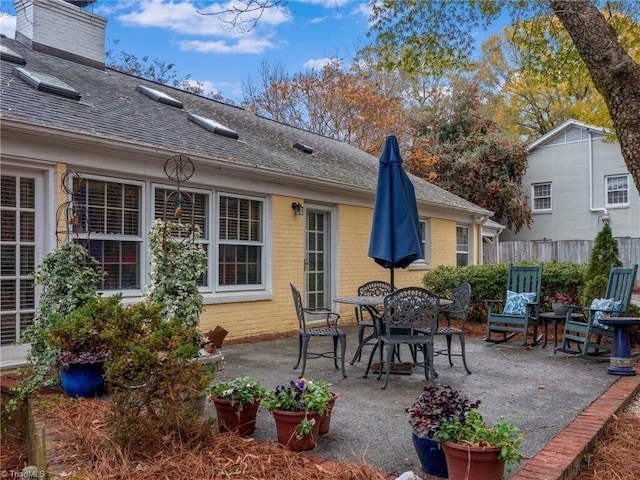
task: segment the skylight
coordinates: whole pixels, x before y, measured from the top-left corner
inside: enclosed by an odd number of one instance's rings
[[[15,67],[14,71],[17,76],[38,90],[74,99],[75,100],[79,100],[82,96],[76,90],[56,77],[37,72],[30,71],[20,67]]]
[[[239,137],[238,133],[214,120],[192,114],[189,114],[188,119],[189,120],[214,133],[230,138],[234,139],[238,139]]]
[[[178,108],[183,109],[183,103],[166,94],[163,92],[147,87],[140,85],[136,86],[136,90],[144,94],[157,102],[172,106]]]
[[[292,146],[295,148],[303,152],[308,154],[312,154],[314,150],[312,147],[305,145],[299,142],[297,142]]]
[[[0,45],[0,59],[3,60],[22,65],[26,65],[26,60],[22,56],[11,49],[3,45]]]

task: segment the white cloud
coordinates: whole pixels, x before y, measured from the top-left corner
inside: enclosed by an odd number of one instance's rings
[[[310,20],[309,23],[314,24],[324,23],[327,19],[326,15],[325,17],[317,17]]]
[[[222,13],[233,4],[232,0],[228,4],[206,2],[204,8],[199,8],[196,2],[186,0],[174,2],[168,2],[164,0],[143,0],[133,5],[133,10],[122,14],[117,17],[119,21],[128,26],[164,28],[185,35],[197,35],[209,37],[237,37],[243,35],[240,31],[230,31],[230,25],[222,20],[229,19],[228,15]],[[286,10],[271,8],[265,9],[258,23],[256,30],[264,29],[269,26],[276,26],[291,20]]]
[[[264,53],[266,50],[275,48],[274,44],[266,38],[244,37],[239,39],[234,43],[222,40],[208,41],[183,41],[177,42],[180,47],[183,51],[193,51],[203,53],[228,54],[255,54]]]
[[[0,12],[0,32],[8,38],[15,38],[16,21],[16,17]]]
[[[304,68],[312,70],[321,70],[325,66],[333,62],[343,63],[340,60],[334,57],[322,57],[324,58],[311,59],[307,60],[303,65]]]

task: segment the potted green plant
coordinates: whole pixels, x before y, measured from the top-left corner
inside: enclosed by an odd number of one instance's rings
[[[440,440],[445,453],[448,472],[450,480],[463,480],[470,477],[476,480],[503,480],[504,471],[510,472],[514,465],[522,460],[523,456],[519,449],[524,437],[522,432],[510,421],[501,419],[492,425],[486,424],[479,410],[473,409],[463,416],[452,421],[441,423],[440,428],[433,437]]]
[[[480,405],[480,401],[471,402],[468,397],[447,385],[436,387],[430,385],[424,387],[422,392],[416,399],[413,404],[405,409],[408,414],[408,421],[412,428],[412,437],[413,443],[425,473],[441,477],[447,477],[446,459],[438,441],[435,436],[443,423],[448,423],[464,417],[471,409],[475,409]]]
[[[29,364],[28,373],[13,389],[15,401],[9,402],[9,408],[39,389],[59,385],[59,377],[55,368],[60,355],[60,350],[49,342],[48,338],[52,328],[52,319],[56,316],[65,316],[87,303],[98,298],[97,288],[106,274],[95,259],[89,255],[87,250],[82,244],[74,242],[66,242],[45,256],[41,264],[37,266],[34,275],[35,283],[42,289],[32,325],[27,328],[20,339],[20,343],[31,345],[26,357]]]
[[[119,323],[124,314],[124,309],[120,303],[121,294],[106,298],[99,297],[91,300],[66,315],[54,314],[50,317],[50,330],[47,336],[48,343],[59,352],[56,361],[63,389],[70,397],[90,397],[100,392],[104,386],[104,366],[111,353],[113,343],[122,332],[119,327]]]
[[[234,432],[240,435],[246,435],[255,432],[257,412],[261,401],[267,394],[267,390],[255,379],[245,376],[241,376],[229,381],[219,381],[207,387],[208,400],[213,403],[216,409],[219,432]]]
[[[325,414],[331,395],[327,382],[315,382],[302,378],[296,381],[291,381],[287,384],[278,386],[272,391],[268,393],[261,403],[266,409],[272,412],[276,424],[278,443],[292,450],[307,450],[315,448],[318,440],[321,416]]]

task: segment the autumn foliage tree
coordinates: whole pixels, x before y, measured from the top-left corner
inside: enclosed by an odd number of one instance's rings
[[[612,128],[611,120],[604,100],[596,88],[584,63],[580,58],[569,35],[556,16],[547,15],[520,22],[517,27],[509,26],[504,28],[501,35],[493,35],[482,44],[482,58],[478,65],[478,78],[485,87],[493,118],[499,126],[514,138],[532,140],[543,135],[570,118],[574,118],[588,124]],[[620,42],[633,58],[640,59],[640,25],[624,15],[613,13],[609,20],[619,34]]]
[[[415,143],[414,148],[405,166],[410,172],[463,198],[494,212],[496,220],[517,231],[531,224],[531,213],[526,196],[522,190],[522,178],[526,170],[527,158],[525,145],[507,140],[494,123],[481,115],[477,86],[462,81],[454,82],[449,97],[449,106],[441,110],[449,113],[445,116],[431,118],[432,122],[421,129],[422,135]]]
[[[280,67],[263,64],[259,72],[257,84],[252,82],[245,86],[243,106],[249,110],[271,119],[324,136],[345,142],[374,155],[380,155],[386,136],[391,133],[402,139],[412,138],[410,123],[403,108],[399,91],[381,89],[365,69],[355,68],[346,71],[336,59],[319,70],[313,70],[292,75],[285,74]]]

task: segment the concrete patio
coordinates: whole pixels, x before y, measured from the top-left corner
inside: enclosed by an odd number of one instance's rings
[[[466,394],[471,400],[480,399],[482,403],[479,409],[487,421],[492,422],[502,416],[511,420],[525,432],[523,451],[526,459],[519,465],[520,477],[543,479],[572,478],[566,475],[583,450],[615,411],[624,405],[636,394],[638,387],[637,377],[619,377],[607,374],[607,362],[592,363],[553,353],[553,343],[545,347],[524,348],[516,338],[505,344],[490,344],[477,337],[467,337],[467,361],[473,373],[469,375],[465,372],[460,358],[454,358],[454,366],[450,367],[445,356],[436,357],[437,383],[450,385]],[[333,413],[330,431],[309,454],[336,461],[364,461],[394,476],[411,469],[425,478],[432,478],[423,474],[411,440],[411,431],[404,408],[410,405],[426,384],[422,368],[414,368],[410,375],[392,375],[387,390],[382,390],[376,374],[370,373],[368,378],[362,378],[368,356],[362,362],[347,366],[347,378],[343,378],[330,359],[325,358],[309,360],[305,374],[306,379],[329,381],[332,390],[340,394]],[[297,355],[297,336],[284,337],[247,343],[225,344],[222,349],[226,360],[216,379],[228,379],[242,375],[254,377],[269,389],[298,377],[300,370],[293,370]],[[546,455],[551,441],[589,408],[608,413],[598,417],[594,435],[561,437],[576,451],[570,459],[565,453],[568,448],[554,446],[553,462],[543,461],[545,469],[539,467],[539,455]],[[261,409],[258,414],[258,429],[252,436],[259,441],[276,441],[275,425],[270,412]],[[357,348],[355,327],[347,327],[347,363]],[[320,351],[331,350],[330,339],[313,338],[309,349]],[[598,407],[602,401],[596,402],[614,383],[619,383],[613,403],[607,395],[604,409]],[[207,405],[207,412],[215,416],[213,405]],[[529,469],[536,466],[538,474],[530,474]]]

